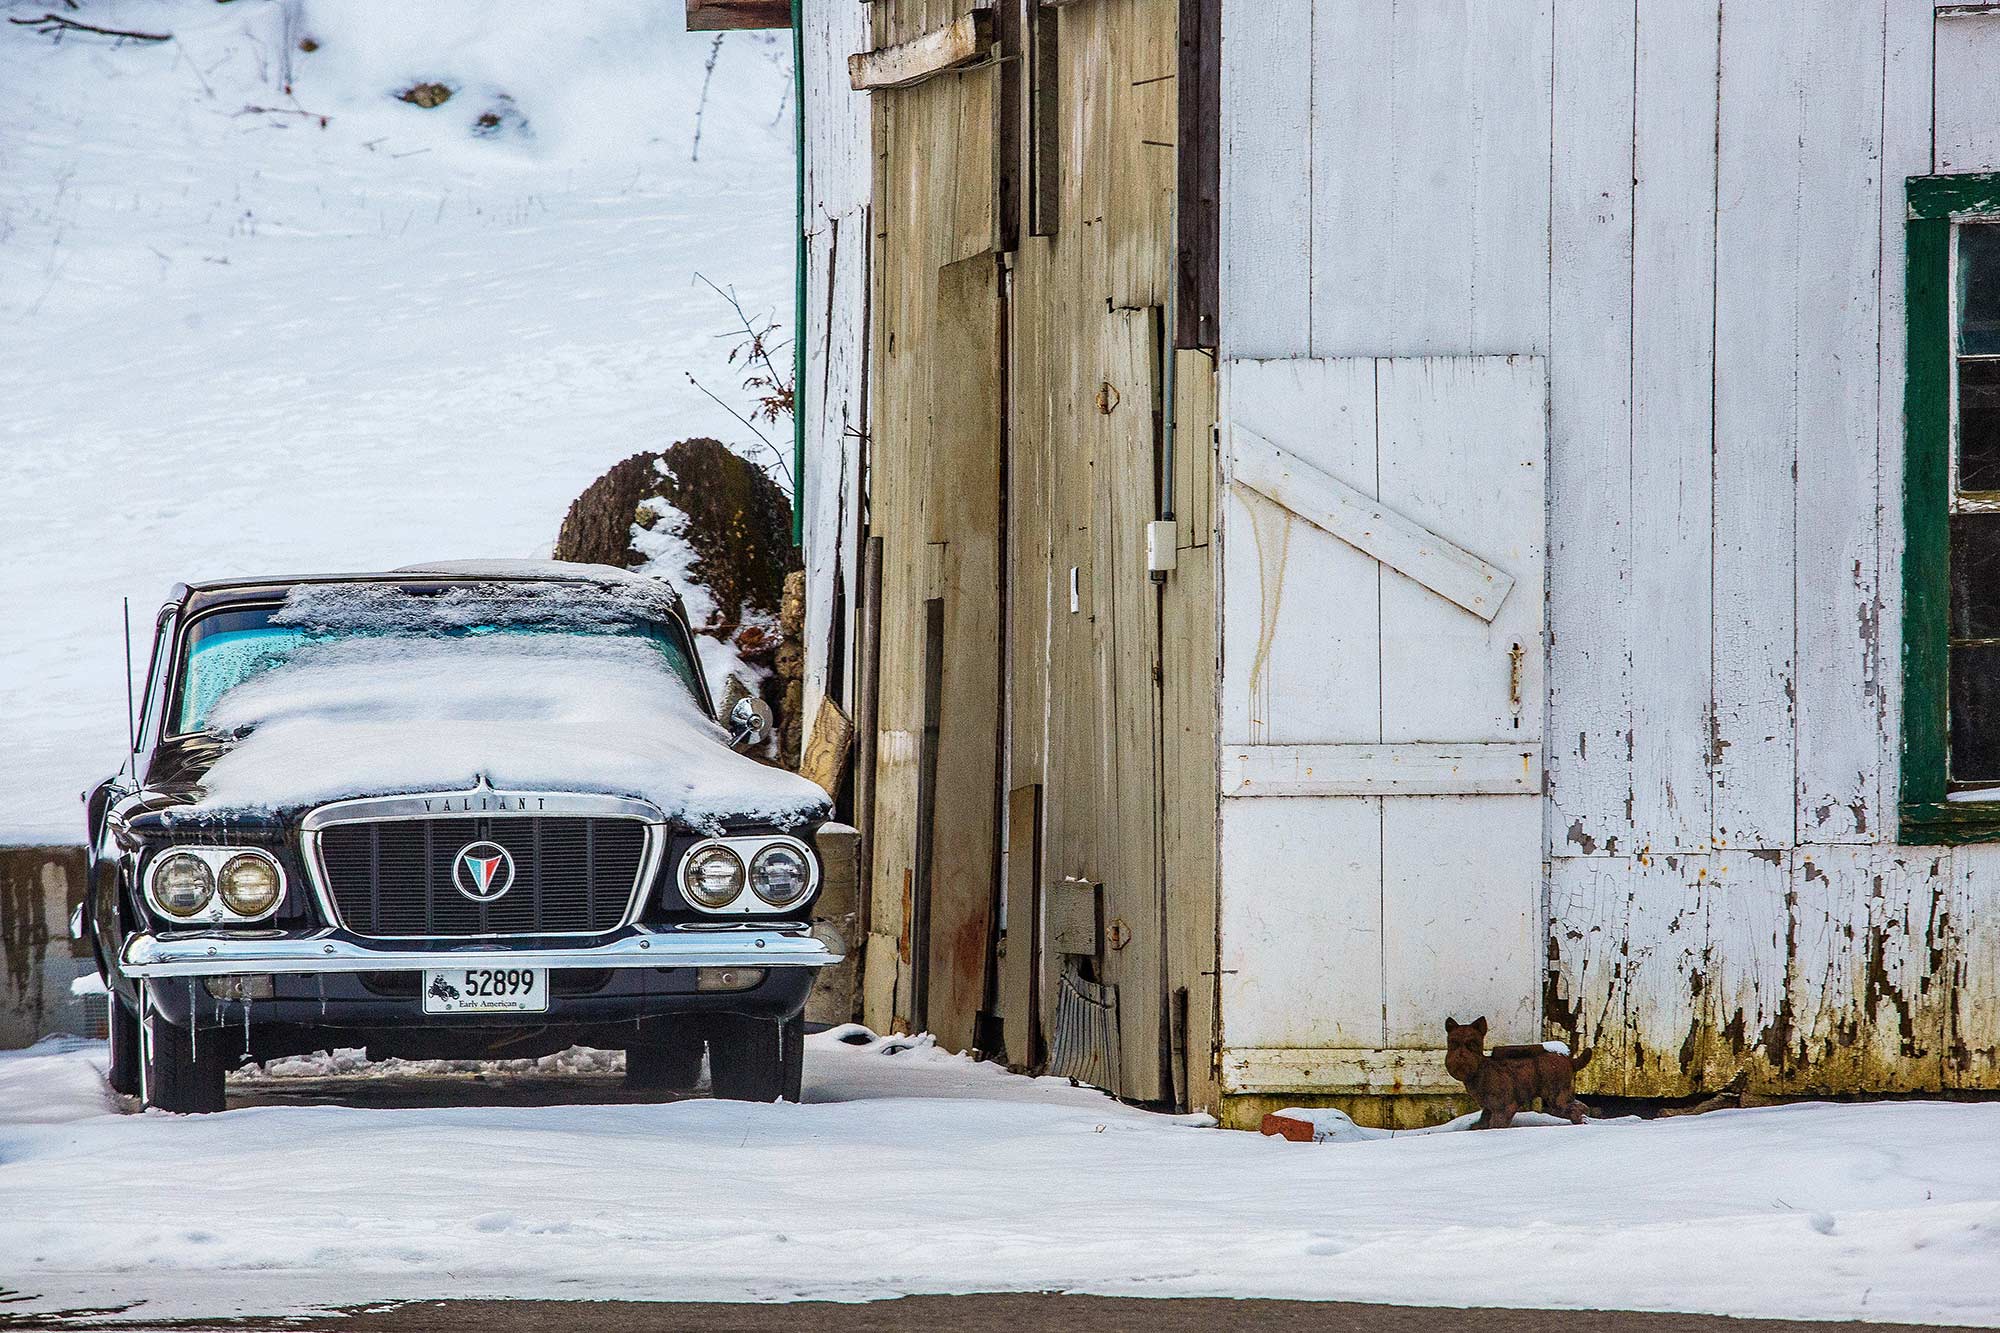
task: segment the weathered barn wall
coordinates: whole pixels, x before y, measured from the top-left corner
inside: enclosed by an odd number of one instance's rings
[[[1171,349],[1169,303],[1177,142],[1177,6],[1158,0],[1104,0],[1086,5],[979,9],[988,57],[873,94],[876,161],[869,531],[884,541],[878,757],[872,811],[873,885],[865,1009],[871,1023],[925,1023],[949,1046],[984,1045],[1022,1068],[1064,1060],[1128,1098],[1214,1105],[1215,606],[1210,559],[1215,467],[1213,358]],[[969,3],[884,0],[870,7],[875,69],[904,68],[898,48],[973,15]],[[1176,568],[1160,582],[1147,577],[1146,523],[1160,517],[1170,480]]]
[[[85,855],[83,848],[0,848],[0,1050],[23,1047],[54,1033],[89,1035],[102,1031],[101,1003],[72,993],[73,980],[96,973],[86,947],[70,940],[69,917],[84,895]]]
[[[1996,1087],[1995,851],[1896,847],[1905,176],[1989,167],[2000,119],[1987,92],[2000,66],[2000,15],[1903,0],[1792,5],[1518,3],[1513,0],[1270,0],[1225,4],[1223,355],[1228,358],[1528,354],[1547,356],[1550,400],[1546,793],[1547,1031],[1596,1048],[1587,1086],[1640,1096],[1715,1088],[1743,1069],[1766,1091]],[[1449,913],[1435,923],[1440,952],[1461,944]],[[1231,584],[1224,618],[1256,613]]]

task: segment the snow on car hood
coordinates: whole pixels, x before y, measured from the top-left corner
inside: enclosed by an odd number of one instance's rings
[[[483,780],[496,789],[592,792],[637,797],[657,805],[669,819],[710,830],[727,821],[758,820],[788,826],[822,814],[830,803],[824,790],[800,776],[757,763],[728,749],[726,732],[702,711],[663,655],[645,639],[602,634],[493,634],[464,637],[398,635],[331,640],[301,649],[288,663],[230,689],[216,704],[209,722],[218,731],[243,733],[201,778],[202,796],[183,816],[296,809],[348,797],[465,790]]]

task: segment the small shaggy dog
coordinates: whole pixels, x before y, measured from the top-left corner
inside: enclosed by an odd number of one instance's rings
[[[1573,1075],[1591,1060],[1590,1050],[1573,1057],[1559,1044],[1501,1046],[1488,1053],[1483,1047],[1489,1024],[1483,1016],[1468,1025],[1447,1017],[1446,1070],[1468,1088],[1483,1110],[1475,1129],[1508,1127],[1517,1112],[1531,1107],[1538,1098],[1547,1112],[1564,1116],[1574,1124],[1582,1124],[1586,1111],[1573,1092]]]

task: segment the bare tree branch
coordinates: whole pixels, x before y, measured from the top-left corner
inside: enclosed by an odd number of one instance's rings
[[[8,18],[10,24],[30,27],[43,34],[53,35],[59,40],[63,32],[76,31],[111,37],[116,39],[152,42],[164,42],[172,39],[172,33],[154,33],[135,30],[125,30],[102,27],[65,18],[53,13],[46,13],[38,18]]]

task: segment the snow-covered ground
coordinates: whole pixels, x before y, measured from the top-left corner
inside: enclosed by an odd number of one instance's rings
[[[679,1299],[871,1299],[898,1294],[1053,1289],[1128,1295],[1256,1295],[1448,1304],[1646,1308],[1797,1317],[1852,1317],[2000,1326],[2000,1104],[1799,1105],[1676,1118],[1298,1145],[1133,1110],[1056,1079],[1028,1080],[903,1040],[848,1046],[828,1035],[809,1039],[805,1105],[744,1105],[697,1099],[657,1104],[508,1106],[504,1085],[533,1066],[490,1071],[486,1103],[412,1109],[273,1104],[287,1079],[238,1080],[231,1111],[207,1118],[128,1113],[104,1091],[101,1046],[52,1043],[0,1058],[0,1285],[31,1296],[10,1311],[142,1302],[133,1316],[280,1311],[381,1298],[515,1295]],[[556,1058],[586,1098],[609,1088],[610,1056]],[[370,1069],[347,1085],[359,1104],[386,1072]],[[470,1073],[427,1071],[425,1077],[463,1094]],[[324,1060],[289,1065],[296,1076],[343,1066]]]
[[[547,550],[569,501],[613,461],[694,434],[750,440],[687,376],[748,408],[727,361],[731,312],[694,275],[736,287],[749,307],[790,321],[794,189],[788,45],[775,34],[731,34],[718,52],[695,159],[695,121],[712,40],[683,31],[680,4],[627,0],[555,5],[458,0],[81,0],[79,7],[0,0],[0,18],[56,11],[81,22],[173,34],[167,43],[128,43],[0,26],[0,586],[0,842],[79,841],[78,791],[117,765],[125,725],[119,599],[130,595],[139,637],[172,582],[220,575],[376,567],[455,557],[524,556]],[[453,87],[451,100],[427,110],[393,96],[421,80]]]

